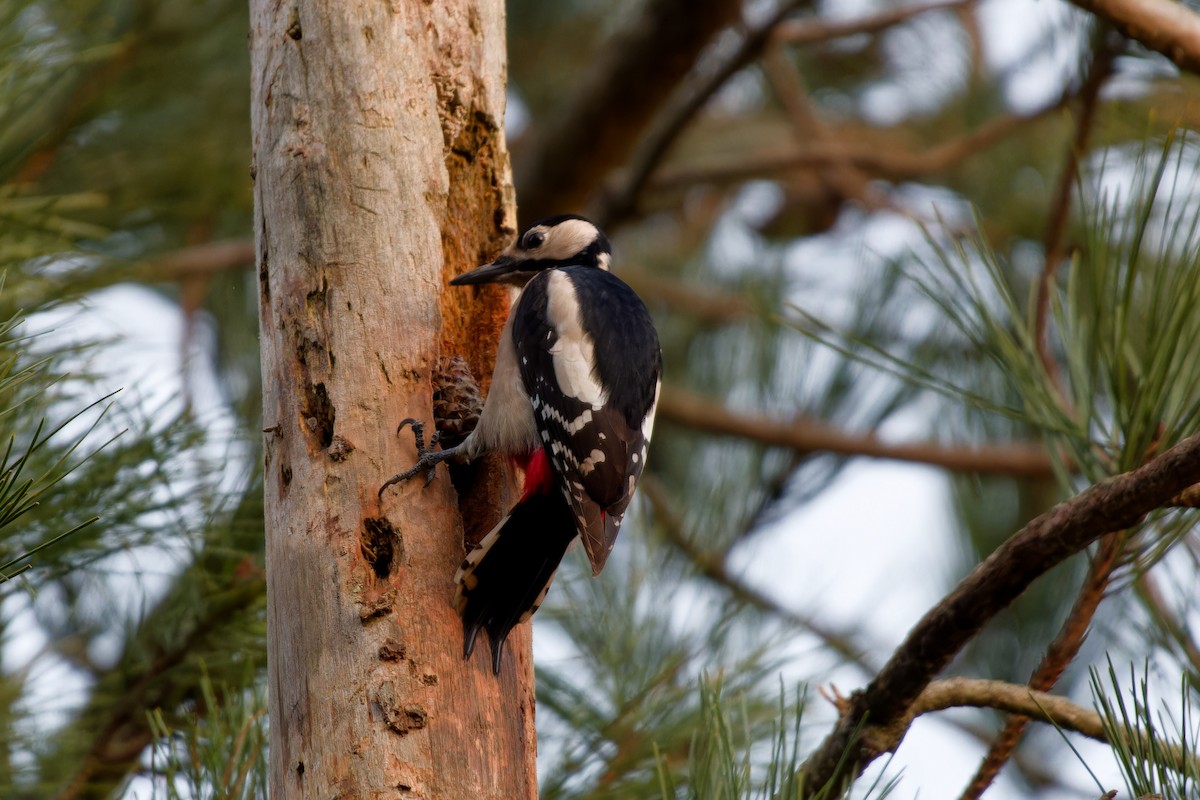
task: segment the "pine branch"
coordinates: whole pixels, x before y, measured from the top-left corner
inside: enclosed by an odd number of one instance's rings
[[[753,414],[734,412],[717,403],[675,386],[663,390],[658,409],[658,418],[712,434],[741,437],[766,445],[785,447],[805,453],[825,452],[847,457],[862,456],[926,464],[954,471],[1044,479],[1053,475],[1049,456],[1041,446],[1019,443],[991,446],[957,446],[932,443],[890,444],[871,434],[854,434],[834,429],[818,421],[799,417],[784,421]]]
[[[57,747],[42,760],[42,781],[48,783],[59,775],[70,775],[56,796],[63,800],[108,796],[138,765],[141,755],[153,736],[147,712],[161,708],[164,716],[173,720],[179,703],[195,691],[201,657],[215,677],[231,683],[244,678],[246,662],[257,659],[255,652],[234,654],[243,642],[231,632],[253,625],[264,603],[264,574],[255,559],[262,550],[262,491],[257,485],[249,487],[231,518],[210,531],[207,544],[161,600],[143,617],[137,631],[130,634],[117,667],[108,671],[92,691],[88,702],[62,730],[76,735],[56,736]]]
[[[832,650],[867,673],[875,671],[851,632],[836,630],[817,621],[781,606],[773,600],[729,573],[726,564],[727,554],[710,554],[703,551],[684,533],[682,520],[662,483],[653,476],[645,476],[642,483],[642,490],[655,509],[656,518],[661,524],[668,541],[694,565],[703,576],[725,589],[738,602],[776,616],[793,626],[811,634]]]
[[[1078,179],[1080,159],[1084,156],[1095,121],[1100,92],[1113,70],[1118,49],[1123,43],[1112,42],[1101,32],[1101,40],[1095,47],[1086,77],[1079,92],[1079,110],[1075,132],[1065,158],[1065,163],[1057,185],[1044,240],[1044,263],[1038,286],[1034,325],[1038,353],[1043,366],[1061,396],[1065,398],[1058,366],[1050,345],[1048,319],[1049,321],[1051,291],[1065,255],[1063,242],[1071,206],[1071,198]]]
[[[1079,652],[1091,622],[1107,590],[1125,540],[1121,533],[1112,533],[1102,538],[1097,551],[1091,560],[1088,574],[1072,608],[1058,634],[1047,650],[1028,683],[1029,689],[1045,692],[1052,688]],[[1003,766],[1012,756],[1031,718],[1024,715],[1016,715],[1007,719],[1000,733],[996,736],[975,775],[961,796],[963,800],[977,800],[991,784]]]
[[[810,792],[828,784],[838,788],[850,782],[875,758],[896,746],[904,735],[910,710],[923,690],[987,621],[1017,598],[1038,577],[1105,534],[1134,526],[1147,514],[1161,508],[1184,489],[1200,481],[1200,435],[1194,435],[1142,466],[1093,486],[1035,518],[984,561],[920,621],[869,686],[851,696],[836,727],[803,765]]]

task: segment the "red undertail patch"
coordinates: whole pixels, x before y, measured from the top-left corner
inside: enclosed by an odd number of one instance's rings
[[[530,454],[525,464],[525,480],[522,501],[532,496],[548,494],[554,489],[555,483],[548,456],[544,449],[540,448]]]

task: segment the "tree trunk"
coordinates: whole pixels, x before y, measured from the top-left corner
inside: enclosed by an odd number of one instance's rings
[[[535,798],[532,669],[528,625],[513,633],[500,680],[492,678],[486,658],[461,661],[462,627],[451,606],[454,570],[463,557],[463,527],[445,471],[424,491],[419,480],[376,497],[380,483],[415,460],[411,437],[394,433],[401,418],[431,419],[431,376],[440,355],[462,354],[479,374],[488,374],[508,300],[502,291],[445,290],[447,278],[490,258],[513,232],[512,190],[502,127],[505,79],[503,6],[500,0],[445,0],[435,3],[322,0],[284,3],[251,0],[255,200],[264,394],[272,797],[277,798]],[[464,497],[468,528],[476,531],[497,517],[506,482],[493,463],[478,482],[485,500]]]

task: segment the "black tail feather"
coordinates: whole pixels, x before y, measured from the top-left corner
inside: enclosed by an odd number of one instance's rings
[[[480,628],[487,632],[492,655],[493,672],[498,675],[505,641],[511,629],[536,611],[550,584],[567,547],[577,534],[574,518],[566,501],[558,492],[524,498],[468,555],[455,578],[459,586],[455,601],[464,625],[464,658],[471,657]]]

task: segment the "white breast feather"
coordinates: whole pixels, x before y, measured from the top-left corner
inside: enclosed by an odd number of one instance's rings
[[[526,395],[517,362],[515,347],[512,342],[512,320],[511,315],[502,333],[490,390],[477,427],[463,444],[464,454],[471,458],[481,452],[495,450],[508,453],[532,451],[541,444],[530,408],[530,400]]]

